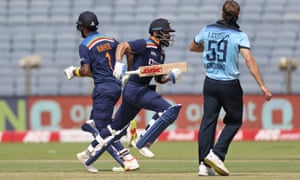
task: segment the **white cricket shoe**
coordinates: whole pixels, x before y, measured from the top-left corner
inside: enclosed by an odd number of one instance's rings
[[[130,154],[129,154],[125,156],[123,160],[124,166],[125,171],[133,171],[139,169],[140,166],[139,165],[137,159]]]
[[[89,154],[87,150],[85,150],[81,152],[76,155],[78,160],[81,161],[81,162],[83,165],[87,170],[88,171],[92,173],[97,173],[99,172],[97,168],[96,168],[92,165],[86,165],[85,163],[88,158],[89,158]]]
[[[140,148],[140,149],[136,147],[136,144],[137,140],[133,140],[132,142],[131,140],[131,145],[136,148],[139,152],[141,154],[145,157],[149,158],[153,158],[155,156],[154,153],[149,149],[151,148],[145,147],[147,146]]]
[[[211,150],[210,150],[209,154],[206,156],[204,160],[206,164],[207,164],[213,168],[218,174],[223,176],[227,176],[229,175],[229,171],[225,166],[222,160]]]
[[[215,176],[215,173],[213,169],[209,167],[207,167],[202,161],[199,166],[199,170],[198,175],[201,176]]]

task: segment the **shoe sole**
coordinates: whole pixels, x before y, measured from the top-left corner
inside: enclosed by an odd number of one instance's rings
[[[90,170],[85,163],[85,160],[84,160],[78,157],[80,156],[77,154],[76,155],[77,159],[81,162],[84,168],[89,172],[93,173],[97,173],[100,171],[96,170],[98,171],[94,170]]]
[[[143,150],[139,149],[140,154],[141,154],[145,157],[149,158],[153,158],[155,156],[152,152],[152,154],[150,153],[148,154],[143,152]]]
[[[128,168],[124,168],[126,172],[127,171],[135,171],[139,170],[140,166],[139,165],[137,166]]]
[[[132,141],[130,144],[130,145],[138,150],[140,154],[141,154],[145,157],[150,158],[152,158],[156,155],[154,153],[150,152],[150,154],[148,154],[144,153],[142,149],[137,148],[135,143]]]
[[[226,172],[228,171],[221,169],[223,168],[220,168],[212,161],[206,158],[204,160],[206,164],[207,164],[213,168],[219,175],[225,176],[229,176],[229,172]]]
[[[112,170],[114,172],[125,172],[125,169],[122,167],[113,167]]]
[[[202,173],[198,172],[198,176],[215,176],[215,173]]]
[[[210,176],[208,174],[200,173],[198,173],[198,176]]]

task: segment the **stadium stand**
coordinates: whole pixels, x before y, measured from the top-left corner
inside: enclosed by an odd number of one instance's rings
[[[76,79],[69,81],[63,76],[63,69],[69,65],[79,65],[78,51],[77,49],[81,39],[75,28],[75,23],[79,13],[85,10],[90,10],[96,12],[100,20],[99,31],[112,36],[121,41],[147,37],[148,26],[151,20],[158,17],[164,17],[170,19],[176,31],[176,43],[167,50],[167,62],[173,62],[187,60],[189,71],[183,75],[182,81],[174,86],[169,84],[161,86],[159,90],[163,93],[170,94],[201,94],[204,77],[204,70],[201,63],[201,54],[192,53],[188,51],[188,44],[193,38],[203,25],[215,22],[220,16],[220,10],[223,0],[155,0],[150,1],[138,0],[52,0],[0,0],[0,50],[1,56],[0,65],[1,69],[0,74],[0,96],[21,96],[25,95],[24,69],[19,66],[20,59],[27,55],[34,54],[42,56],[42,64],[40,68],[32,70],[31,89],[31,95],[85,95],[90,94],[92,84],[89,79]],[[249,35],[254,56],[259,64],[266,83],[275,94],[286,93],[285,73],[278,70],[278,62],[280,58],[285,56],[295,58],[300,66],[300,13],[299,9],[300,1],[296,0],[238,0],[241,6],[241,13],[239,22],[242,30]],[[260,91],[247,69],[245,64],[241,58],[241,80],[245,94],[252,94],[259,93]],[[300,93],[300,72],[299,67],[292,75],[292,93]]]

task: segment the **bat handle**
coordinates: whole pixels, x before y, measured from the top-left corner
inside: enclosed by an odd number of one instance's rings
[[[133,71],[126,71],[125,74],[128,75],[139,74],[140,73],[139,70],[135,70]]]

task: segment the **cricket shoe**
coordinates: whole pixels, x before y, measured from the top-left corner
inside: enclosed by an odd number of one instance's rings
[[[229,175],[229,171],[225,166],[222,160],[211,150],[210,150],[209,154],[206,156],[204,160],[206,164],[207,164],[212,167],[215,171],[216,172],[220,175],[224,176],[228,176]]]
[[[85,161],[86,162],[89,158],[89,156],[90,156],[88,151],[86,150],[85,150],[81,152],[76,154],[78,160],[81,161],[81,162],[83,165],[87,170],[88,171],[92,173],[97,173],[99,172],[97,168],[96,168],[92,165],[86,165]]]
[[[140,149],[136,147],[136,144],[137,140],[135,140],[131,142],[131,145],[139,151],[139,153],[148,158],[152,158],[155,156],[154,153],[149,149],[151,148],[145,147],[147,146],[140,148]]]
[[[139,165],[137,159],[130,154],[126,155],[123,159],[124,167],[125,171],[133,171],[139,169],[140,166]]]
[[[125,172],[125,171],[124,167],[120,167],[122,166],[118,167],[113,167],[112,170],[114,172]]]
[[[207,166],[202,162],[201,162],[199,166],[199,170],[198,175],[201,176],[215,176],[215,173],[213,169]]]

